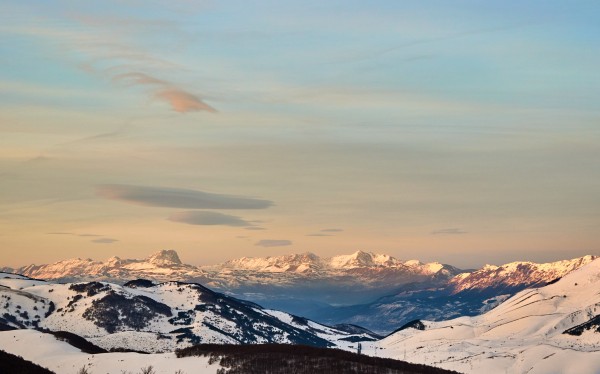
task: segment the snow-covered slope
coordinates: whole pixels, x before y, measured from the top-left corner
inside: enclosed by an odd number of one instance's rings
[[[566,275],[558,281],[540,288],[523,290],[487,313],[476,317],[464,317],[442,322],[428,322],[414,323],[378,342],[364,344],[366,353],[428,364],[469,373],[600,373],[600,279],[600,259],[596,259]]]
[[[143,280],[129,282],[122,286],[117,284],[94,282],[58,284],[16,277],[6,274],[4,279],[0,274],[0,324],[20,328],[44,328],[53,331],[67,331],[77,334],[106,349],[119,347],[152,352],[166,351],[201,343],[236,344],[281,343],[301,344],[325,347],[332,346],[345,347],[358,340],[375,340],[369,333],[354,333],[321,325],[300,317],[265,309],[255,304],[218,293],[197,284],[170,282],[156,284]]]
[[[504,289],[509,290],[517,287],[542,285],[564,276],[574,270],[595,260],[598,257],[589,255],[583,257],[549,263],[540,264],[529,262],[513,262],[501,266],[487,265],[480,269],[469,273],[460,274],[451,279],[449,284],[452,289],[453,293],[468,291],[480,291],[488,289],[495,289],[499,290]]]
[[[0,332],[0,349],[22,357],[41,366],[45,367],[58,374],[76,374],[84,366],[91,374],[112,373],[139,373],[142,368],[153,367],[155,374],[174,374],[179,370],[183,373],[214,374],[222,367],[217,364],[209,364],[209,357],[195,357],[177,358],[174,352],[166,353],[146,354],[132,353],[119,353],[87,354],[65,342],[58,340],[52,335],[33,330],[15,330]]]
[[[31,330],[12,331],[0,332],[0,372],[9,374],[29,373],[29,368],[25,370],[17,365],[15,356],[10,357],[5,351],[50,369],[57,374],[79,374],[84,367],[86,373],[97,374],[109,373],[113,374],[154,373],[158,374],[259,373],[284,374],[347,373],[398,374],[458,374],[447,370],[393,360],[369,357],[355,353],[316,347],[281,345],[249,345],[242,347],[234,347],[227,345],[209,345],[197,346],[171,353],[144,354],[132,352],[128,353],[105,352],[97,349],[90,351],[89,344],[83,347],[83,343],[79,337],[73,346],[64,341],[62,336],[57,338],[49,333]],[[75,347],[84,348],[86,354]],[[1,371],[6,368],[11,371]]]

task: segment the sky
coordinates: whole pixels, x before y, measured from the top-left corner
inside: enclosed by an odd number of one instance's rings
[[[543,262],[600,253],[600,6],[599,1],[309,1],[74,1],[0,1],[0,265],[13,266],[45,263],[73,257],[104,259],[116,255],[125,258],[142,258],[160,249],[176,249],[185,263],[211,264],[242,256],[258,257],[310,251],[324,257],[361,250],[469,267],[523,260]]]

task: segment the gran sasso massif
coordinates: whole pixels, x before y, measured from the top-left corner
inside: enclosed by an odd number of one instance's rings
[[[147,279],[162,282],[173,281],[196,282],[220,292],[255,302],[265,307],[304,316],[328,325],[345,324],[358,324],[380,334],[386,334],[415,319],[441,320],[459,316],[472,316],[480,314],[524,288],[544,285],[593,260],[591,256],[545,264],[526,262],[516,262],[500,266],[489,265],[474,271],[464,271],[453,266],[437,263],[422,263],[416,260],[402,261],[387,255],[359,251],[352,254],[325,258],[309,253],[263,258],[239,258],[219,265],[198,267],[182,263],[174,250],[162,250],[142,260],[111,258],[104,262],[87,259],[72,259],[45,265],[31,265],[16,269],[6,268],[1,270],[25,275],[29,277],[63,282],[84,281],[107,281],[119,284],[135,279]]]

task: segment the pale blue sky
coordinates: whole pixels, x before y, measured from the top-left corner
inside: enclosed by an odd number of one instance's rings
[[[68,257],[139,257],[162,248],[176,248],[189,263],[210,263],[240,256],[258,256],[310,251],[326,255],[364,250],[388,253],[397,257],[441,261],[464,267],[523,259],[542,261],[599,253],[600,199],[600,26],[598,1],[250,1],[128,1],[92,2],[68,1],[0,1],[0,229],[1,263],[7,265],[50,261]],[[261,208],[217,207],[193,199],[223,195],[252,197],[271,202]],[[256,244],[266,240],[290,245],[266,248]],[[98,235],[106,240],[92,242],[86,234]],[[340,228],[326,236],[316,235],[329,228]],[[164,204],[175,197],[184,203]],[[189,202],[197,211],[182,208]]]

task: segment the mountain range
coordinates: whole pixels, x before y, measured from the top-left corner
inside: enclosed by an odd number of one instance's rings
[[[312,253],[307,253],[261,258],[244,257],[216,265],[199,267],[183,263],[175,250],[161,250],[144,259],[122,259],[118,257],[112,257],[103,262],[89,259],[70,259],[43,265],[30,265],[19,268],[0,268],[1,271],[16,273],[39,279],[66,281],[103,280],[118,283],[140,278],[162,281],[176,280],[201,283],[214,289],[231,292],[235,294],[268,292],[272,294],[285,289],[286,295],[302,295],[315,292],[326,295],[332,303],[348,303],[368,300],[373,296],[366,296],[364,291],[369,290],[382,295],[403,285],[416,282],[448,280],[463,271],[452,266],[438,263],[422,263],[416,260],[402,261],[387,255],[358,251],[353,254],[322,258]],[[343,297],[338,297],[334,290],[357,290],[350,297],[347,291]]]
[[[296,254],[263,258],[242,257],[217,265],[199,267],[183,263],[175,250],[161,250],[142,260],[113,257],[103,262],[89,259],[71,259],[45,265],[31,265],[18,268],[2,268],[1,271],[22,274],[31,278],[53,280],[60,282],[107,281],[122,285],[133,279],[148,279],[160,282],[175,281],[199,283],[220,292],[257,303],[266,307],[304,316],[325,324],[358,324],[383,335],[414,319],[440,320],[460,316],[474,316],[492,308],[522,289],[546,284],[594,260],[595,256],[590,256],[544,264],[528,262],[515,262],[501,266],[487,265],[474,271],[465,271],[450,265],[438,263],[422,263],[416,260],[402,261],[388,255],[359,251],[352,254],[323,258],[311,253]]]
[[[213,365],[224,357],[202,354],[197,358],[174,355],[173,350],[201,343],[236,344],[284,343],[343,349],[352,352],[362,347],[362,353],[374,357],[385,357],[470,373],[490,372],[541,373],[600,373],[600,260],[587,255],[579,259],[549,264],[510,264],[500,267],[483,267],[473,280],[480,279],[482,273],[492,278],[519,274],[538,277],[537,285],[503,298],[496,297],[494,304],[476,316],[463,316],[442,321],[431,321],[424,318],[410,321],[383,338],[361,327],[352,325],[328,326],[306,318],[270,309],[211,290],[198,284],[173,281],[132,280],[122,285],[94,281],[62,283],[32,279],[25,276],[6,273],[0,274],[0,331],[0,349],[23,357],[38,364],[50,364],[59,372],[73,372],[82,365],[100,369],[155,363],[165,374],[182,367],[202,372],[215,373],[222,367]],[[472,281],[469,287],[451,289],[457,294],[481,291],[483,282]],[[156,352],[150,355],[135,353],[101,353],[107,350],[124,350]],[[206,352],[218,346],[199,346],[199,352]],[[538,279],[560,275],[551,282]],[[67,341],[79,348],[65,345],[55,339]],[[490,280],[497,287],[507,283]]]

